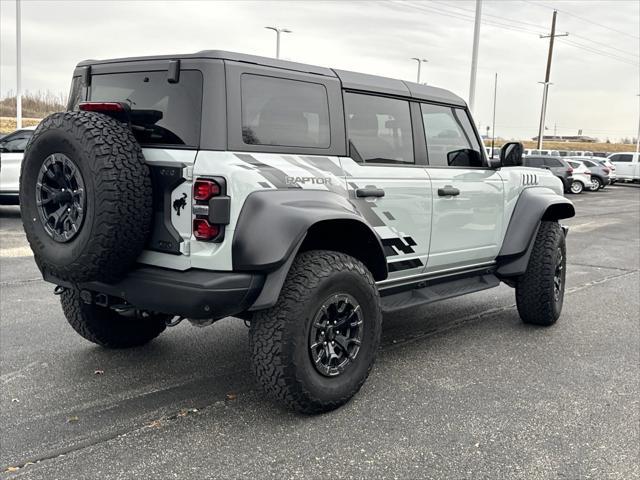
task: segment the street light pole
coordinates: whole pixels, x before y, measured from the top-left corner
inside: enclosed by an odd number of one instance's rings
[[[481,18],[482,0],[476,0],[474,32],[471,68],[469,100],[469,109],[473,112],[474,107],[476,83],[477,65],[478,59],[479,41]]]
[[[21,74],[21,0],[16,0],[16,66],[17,70],[16,100],[16,129],[22,129],[22,105]]]
[[[425,59],[417,57],[413,57],[410,59],[415,60],[416,60],[418,64],[417,75],[417,83],[420,83],[421,75],[421,65],[422,63],[426,63],[429,61]]]
[[[283,33],[292,33],[292,31],[286,28],[282,28],[270,26],[267,26],[266,29],[272,30],[277,33],[276,34],[276,58],[280,59],[280,34]]]
[[[640,154],[640,110],[639,108],[638,130],[636,142],[636,153],[637,155]],[[640,104],[640,94],[638,94],[639,102],[639,106]]]
[[[493,110],[492,131],[491,155],[491,158],[495,157],[494,156],[495,140],[496,137],[495,132],[496,105],[497,99],[497,82],[498,76],[497,72],[495,73],[494,94]]]

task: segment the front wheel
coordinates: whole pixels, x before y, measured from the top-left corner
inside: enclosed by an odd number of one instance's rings
[[[518,312],[523,322],[543,326],[549,326],[555,323],[559,317],[562,310],[565,289],[566,269],[566,249],[564,232],[558,223],[554,221],[542,221],[536,237],[532,253],[525,273],[518,281],[516,288],[516,299]]]
[[[571,185],[571,190],[570,188],[571,193],[575,194],[579,194],[582,193],[583,189],[583,184],[579,181],[573,181]]]
[[[371,370],[380,341],[382,318],[379,295],[372,275],[362,263],[354,258],[338,252],[315,250],[301,253],[294,261],[275,307],[257,312],[252,319],[249,334],[253,369],[260,386],[273,398],[302,413],[319,413],[332,410],[346,403],[362,386]]]

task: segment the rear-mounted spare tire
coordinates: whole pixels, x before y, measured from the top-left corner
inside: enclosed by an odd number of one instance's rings
[[[21,169],[19,198],[23,225],[37,264],[43,272],[68,282],[115,281],[128,270],[142,251],[150,233],[152,218],[152,186],[149,168],[145,163],[141,149],[128,126],[103,114],[92,112],[66,112],[50,115],[40,123],[27,147]]]

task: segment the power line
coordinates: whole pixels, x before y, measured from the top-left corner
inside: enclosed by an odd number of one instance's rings
[[[637,62],[633,62],[631,59],[618,56],[613,54],[609,52],[604,52],[600,50],[594,48],[590,46],[569,40],[564,39],[562,42],[570,46],[592,53],[633,66],[639,66],[640,64]]]
[[[638,56],[623,49],[593,40],[590,38],[586,37],[570,32],[572,36],[605,48],[617,51],[625,55],[632,56],[635,60]],[[529,27],[533,27],[542,31],[544,31],[544,27],[541,27],[540,25],[511,18],[503,16],[494,15],[486,13],[482,13],[484,17],[491,17],[515,24],[520,24]],[[446,4],[436,0],[432,0],[432,2],[443,6],[447,5],[449,7],[468,12],[474,12],[472,10],[452,4]]]
[[[434,14],[462,20],[470,22],[474,22],[474,18],[461,13],[455,12],[448,10],[443,10],[432,6],[420,5],[416,5],[409,2],[400,1],[396,1],[395,4],[421,11]],[[565,40],[562,42],[575,48],[580,48],[586,51],[624,63],[628,65],[637,66],[630,58],[622,57],[610,52],[604,52],[588,45],[581,44]],[[520,33],[540,35],[540,31],[535,31],[528,28],[524,28],[514,25],[485,20],[481,23],[491,26]],[[465,11],[462,7],[456,7]],[[585,39],[584,36],[579,38]],[[592,42],[597,44],[599,42]]]
[[[637,36],[621,30],[618,30],[609,26],[596,22],[581,16],[575,14],[565,10],[562,10],[554,6],[550,6],[538,1],[532,0],[521,0],[523,1],[546,8],[558,11],[583,21],[620,34],[628,36],[632,38],[640,40],[640,36]]]

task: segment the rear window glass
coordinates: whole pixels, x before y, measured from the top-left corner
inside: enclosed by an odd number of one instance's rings
[[[330,147],[329,112],[327,92],[323,85],[314,83],[249,74],[244,74],[241,81],[242,127],[243,140],[245,144],[251,144],[298,147],[325,148]]]
[[[194,147],[199,145],[202,95],[202,73],[194,70],[182,70],[178,83],[168,83],[167,71],[94,75],[91,80],[90,101],[112,101],[128,103],[131,109],[131,121],[134,135],[142,145],[181,145]]]

